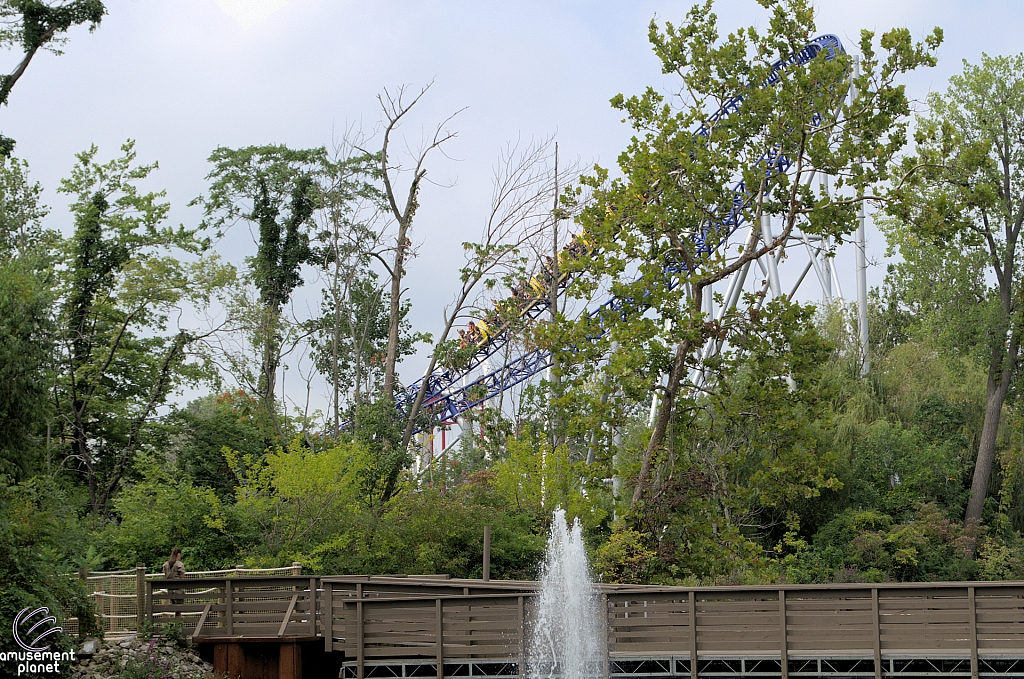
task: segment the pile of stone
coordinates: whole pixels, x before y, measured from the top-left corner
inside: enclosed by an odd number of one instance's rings
[[[104,640],[90,639],[81,644],[76,653],[76,661],[72,667],[72,679],[112,679],[121,677],[135,679],[170,677],[177,679],[207,679],[213,676],[213,666],[201,659],[194,648],[183,647],[174,641],[155,637],[150,640],[139,639],[135,636]]]

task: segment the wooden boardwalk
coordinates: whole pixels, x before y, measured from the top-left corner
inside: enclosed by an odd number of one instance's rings
[[[972,583],[905,583],[691,588],[601,585],[608,621],[608,658],[603,675],[616,677],[737,676],[862,676],[880,679],[884,676],[1024,676],[1024,582],[980,582]],[[535,582],[459,580],[426,577],[300,576],[147,582],[146,615],[155,624],[182,612],[195,642],[226,646],[233,644],[314,645],[350,678],[461,676],[519,677]]]

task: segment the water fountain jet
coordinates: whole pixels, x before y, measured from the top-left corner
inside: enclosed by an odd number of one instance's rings
[[[533,605],[526,652],[526,676],[530,679],[598,679],[604,675],[607,641],[606,618],[600,595],[592,580],[583,542],[582,528],[578,518],[574,519],[571,527],[567,524],[565,510],[555,509],[548,539],[546,553],[539,576],[540,592]]]

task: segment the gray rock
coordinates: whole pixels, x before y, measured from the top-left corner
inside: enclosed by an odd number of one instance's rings
[[[81,646],[77,653],[80,655],[89,657],[94,655],[100,649],[100,640],[96,639],[87,639]]]

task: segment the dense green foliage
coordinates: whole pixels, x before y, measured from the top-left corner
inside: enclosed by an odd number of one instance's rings
[[[91,599],[82,583],[66,574],[76,572],[79,564],[85,565],[84,559],[87,534],[79,520],[74,505],[64,491],[43,477],[12,486],[6,478],[0,478],[0,619],[8,622],[0,632],[0,643],[7,649],[15,649],[10,622],[22,608],[46,606],[52,611],[80,617],[83,634],[96,633]],[[54,650],[69,650],[74,639],[61,635],[54,643]],[[0,667],[0,676],[16,676],[12,667]]]

